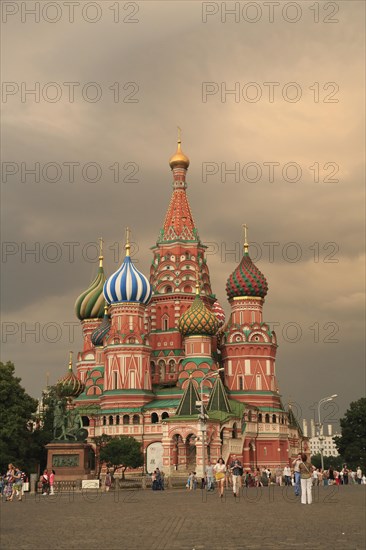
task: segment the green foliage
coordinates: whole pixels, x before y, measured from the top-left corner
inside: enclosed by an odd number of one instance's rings
[[[333,457],[335,456],[325,456],[323,457],[324,463],[324,470],[328,470],[331,465],[338,471],[342,469],[343,465],[345,462],[344,458],[341,456]],[[319,452],[318,454],[314,455],[311,456],[311,462],[315,467],[320,469],[321,467],[321,456]]]
[[[336,446],[339,452],[343,457],[348,466],[355,469],[359,464],[364,472],[366,468],[366,398],[363,398],[351,403],[349,408],[346,412],[344,417],[340,420],[341,430],[341,436],[335,438]]]
[[[122,478],[124,477],[124,473],[127,467],[136,468],[143,465],[143,455],[141,449],[141,444],[131,436],[120,436],[118,437],[114,437],[100,449],[100,458],[101,462],[105,462],[109,468],[113,468],[113,473],[118,469],[122,468]]]
[[[14,364],[10,362],[4,363],[0,362],[0,416],[1,420],[0,439],[0,465],[1,471],[6,470],[8,463],[12,462],[16,465],[29,471],[32,466],[37,462],[36,458],[38,449],[37,444],[29,427],[29,422],[38,405],[37,401],[27,394],[22,386],[20,385],[21,379],[14,376],[15,370]]]

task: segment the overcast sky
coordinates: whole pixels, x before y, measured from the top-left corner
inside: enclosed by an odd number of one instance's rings
[[[77,352],[83,344],[73,308],[76,297],[87,287],[97,270],[95,243],[101,235],[105,241],[105,268],[107,275],[118,267],[116,243],[123,241],[125,225],[131,227],[139,269],[148,274],[154,246],[170,200],[172,179],[168,161],[176,146],[177,124],[182,128],[182,148],[191,161],[187,179],[189,200],[201,239],[208,245],[208,261],[213,289],[228,314],[230,309],[225,294],[225,281],[240,260],[243,222],[249,225],[250,254],[270,282],[264,309],[264,320],[275,323],[279,342],[276,368],[284,404],[291,399],[298,404],[299,416],[314,417],[313,403],[326,396],[338,393],[337,406],[324,412],[328,422],[342,417],[350,402],[364,396],[364,116],[364,3],[359,1],[335,2],[280,2],[280,6],[241,2],[237,15],[225,14],[220,2],[80,2],[73,14],[64,2],[42,2],[39,15],[28,14],[19,2],[4,2],[2,47],[3,111],[2,138],[2,361],[13,361],[27,391],[37,398],[45,385],[47,371],[53,384],[66,370],[69,348]],[[39,163],[39,177],[27,171]],[[28,10],[36,3],[27,1]]]

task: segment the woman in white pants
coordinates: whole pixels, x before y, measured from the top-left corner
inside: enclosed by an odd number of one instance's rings
[[[310,460],[305,453],[302,453],[301,456],[302,461],[299,465],[300,472],[301,490],[301,504],[312,504],[312,472],[315,467],[311,464]]]

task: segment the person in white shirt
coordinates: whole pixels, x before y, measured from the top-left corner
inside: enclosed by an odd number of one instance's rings
[[[283,472],[283,473],[285,480],[285,486],[291,486],[291,469],[289,466],[285,466]]]
[[[356,480],[358,484],[361,484],[362,478],[362,471],[360,467],[361,466],[358,466],[356,472]]]
[[[312,485],[315,486],[319,484],[318,477],[318,471],[316,468],[312,473]]]

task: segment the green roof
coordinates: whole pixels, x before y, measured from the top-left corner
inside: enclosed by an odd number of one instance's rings
[[[130,413],[141,413],[142,411],[141,406],[140,408],[136,407],[126,407],[122,408],[101,409],[100,414],[102,416],[107,414],[111,414]]]
[[[196,387],[193,383],[192,377],[190,378],[186,389],[181,399],[180,403],[176,412],[176,416],[188,416],[197,415],[198,411],[196,407],[196,401],[201,401],[197,391]]]
[[[260,411],[269,412],[277,412],[284,413],[286,412],[282,409],[275,408],[271,407],[265,407],[257,406],[256,408],[260,410]]]
[[[211,393],[207,407],[208,411],[221,411],[227,413],[231,413],[229,401],[224,387],[220,377],[218,376],[215,381],[215,383],[212,389]]]
[[[177,408],[180,402],[180,399],[163,399],[159,400],[155,400],[143,406],[144,409],[151,409],[172,408]]]
[[[104,395],[123,395],[136,394],[151,395],[153,398],[153,393],[151,390],[133,389],[116,389],[114,390],[108,390],[104,391]]]

